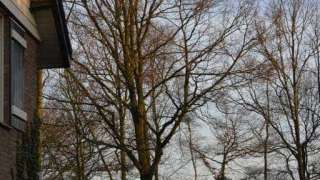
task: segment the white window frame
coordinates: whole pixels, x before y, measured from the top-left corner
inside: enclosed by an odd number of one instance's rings
[[[27,113],[22,110],[14,105],[11,106],[11,111],[12,115],[14,115],[21,119],[22,120],[27,121]]]
[[[27,47],[27,43],[25,39],[23,39],[25,38],[21,36],[16,30],[12,29],[11,32],[11,37],[15,40],[22,46],[26,49]]]
[[[22,120],[27,121],[28,117],[27,118],[27,113],[21,109],[14,105],[11,105],[11,114],[14,115]],[[16,30],[12,29],[11,32],[11,38],[18,42],[20,45],[26,49],[27,47],[27,42],[24,37],[21,36]]]
[[[2,15],[0,13],[0,123],[4,123],[4,45],[3,47],[4,41],[4,19]]]

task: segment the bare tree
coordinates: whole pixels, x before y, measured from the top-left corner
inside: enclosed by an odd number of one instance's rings
[[[51,100],[44,105],[45,110],[42,116],[45,120],[42,125],[41,129],[42,133],[41,142],[42,146],[43,172],[44,179],[63,179],[69,177],[73,177],[78,180],[86,180],[91,179],[102,173],[106,173],[109,175],[109,179],[113,179],[117,171],[121,169],[123,161],[118,159],[116,149],[111,147],[102,149],[97,145],[86,140],[86,136],[83,134],[91,134],[87,130],[89,129],[98,131],[97,126],[92,119],[100,118],[91,112],[91,108],[83,104],[79,103],[83,97],[69,77],[67,77],[65,73],[62,73],[64,79],[57,82],[51,91],[53,91],[50,97],[46,97],[45,100]]]
[[[315,0],[290,0],[268,1],[240,0],[234,1],[208,0],[66,0],[71,38],[75,49],[70,70],[49,72],[53,80],[44,91],[44,111],[38,114],[43,116],[42,143],[43,167],[46,179],[63,179],[66,175],[81,180],[90,179],[97,176],[113,179],[125,179],[138,178],[144,180],[157,179],[171,179],[181,171],[188,169],[192,179],[199,180],[204,178],[225,179],[236,171],[234,165],[242,170],[246,179],[286,179],[314,180],[319,179],[319,164],[315,159],[319,158],[320,114],[320,73],[319,2]],[[200,132],[204,129],[212,131],[204,135]],[[169,166],[173,167],[170,171],[163,172]],[[180,157],[171,157],[174,151]],[[209,144],[202,139],[212,139]],[[262,167],[253,162],[263,163]],[[39,97],[39,110],[42,103]]]
[[[124,0],[119,1],[103,0],[91,1],[81,0],[72,2],[73,10],[70,15],[70,24],[74,45],[76,49],[72,67],[67,73],[72,82],[83,97],[72,102],[71,99],[65,99],[68,104],[82,104],[77,109],[81,112],[79,118],[83,119],[83,112],[89,111],[100,118],[90,119],[91,123],[100,123],[101,127],[97,127],[94,131],[88,125],[81,129],[82,136],[89,142],[96,144],[96,148],[103,149],[112,147],[122,152],[122,164],[126,164],[123,153],[138,170],[141,179],[152,179],[156,174],[164,149],[170,142],[187,113],[200,106],[206,102],[205,96],[209,93],[213,93],[218,89],[223,88],[222,83],[227,76],[235,71],[237,63],[249,49],[252,41],[248,30],[249,4],[241,3],[231,3],[233,12],[224,4],[214,0],[180,1],[164,1],[160,0],[130,1]],[[237,34],[237,45],[233,45],[234,35]],[[57,101],[62,101],[58,98],[50,98]],[[218,20],[222,24],[217,24]]]
[[[234,101],[247,107],[249,111],[254,112],[262,116],[267,124],[275,130],[282,143],[282,148],[289,152],[294,157],[297,168],[297,172],[299,179],[304,180],[311,179],[309,167],[309,162],[313,154],[317,152],[314,147],[317,143],[319,125],[317,79],[317,71],[314,67],[318,55],[315,52],[319,45],[315,45],[316,33],[318,30],[315,20],[318,16],[316,13],[319,7],[318,3],[314,1],[292,0],[282,0],[284,1],[271,2],[269,8],[264,7],[267,11],[263,18],[258,16],[256,25],[257,39],[258,45],[256,51],[252,54],[258,63],[256,72],[244,77],[249,82],[245,88],[247,93],[239,92],[241,98]],[[288,171],[292,171],[292,163],[287,165]]]

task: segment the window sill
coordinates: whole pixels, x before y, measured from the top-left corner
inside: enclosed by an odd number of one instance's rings
[[[0,122],[0,127],[2,127],[8,130],[12,129],[13,128],[4,122]]]
[[[27,121],[27,113],[22,110],[19,108],[13,105],[11,109],[11,111],[12,115],[13,115],[24,121]]]

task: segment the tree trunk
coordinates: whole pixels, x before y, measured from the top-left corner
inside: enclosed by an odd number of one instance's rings
[[[303,159],[302,160],[303,156],[302,158],[302,152],[298,152],[298,157],[297,162],[298,160],[298,165],[299,179],[302,180],[307,180],[306,175],[306,170]]]
[[[153,178],[153,177],[152,173],[147,173],[145,174],[141,174],[141,175],[140,179],[143,180],[152,180]]]
[[[269,125],[267,120],[266,123],[266,136],[264,144],[264,180],[268,180],[268,147],[269,131]]]
[[[127,178],[126,179],[127,174],[126,163],[127,165],[126,160],[126,154],[122,149],[120,153],[121,169],[121,180],[126,180]],[[125,121],[124,117],[121,116],[120,119],[120,136],[121,136],[120,138],[121,144],[124,144],[125,134],[124,119]]]
[[[190,121],[187,122],[187,123],[189,134],[189,149],[192,163],[194,174],[194,180],[197,180],[197,174],[198,176],[197,169],[196,160],[194,155],[193,148],[193,144],[192,133]]]
[[[219,176],[220,180],[225,180],[225,169],[226,165],[227,161],[226,163],[227,154],[225,153],[224,152],[223,158],[222,165],[221,163],[220,177]]]
[[[133,113],[134,120],[135,126],[135,133],[137,149],[138,156],[141,167],[140,173],[141,175],[141,179],[152,179],[153,173],[149,173],[151,172],[150,158],[150,154],[148,138],[147,122],[147,116],[146,118],[144,103],[140,102],[139,101],[138,106],[137,113]]]
[[[126,119],[124,107],[120,103],[119,111],[118,109],[120,124],[120,141],[121,145],[124,145],[125,143],[126,132],[125,131],[125,121]],[[126,180],[127,172],[127,167],[126,169],[127,164],[126,159],[126,152],[122,150],[121,150],[120,154],[121,172],[121,180]],[[121,98],[121,92],[120,88],[121,88],[120,80],[117,80],[117,84],[118,88],[117,93],[119,98]]]
[[[157,164],[155,171],[155,175],[153,176],[155,176],[155,180],[159,180],[159,171],[158,166]]]

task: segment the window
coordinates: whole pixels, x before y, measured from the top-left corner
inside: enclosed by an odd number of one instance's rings
[[[23,109],[24,107],[24,103],[23,105],[24,99],[23,95],[24,91],[24,83],[23,79],[24,75],[23,63],[24,55],[24,47],[20,45],[21,44],[14,39],[12,39],[11,42],[11,91],[11,99],[12,105],[17,107],[18,108]]]
[[[3,97],[4,99],[4,58],[3,41],[3,28],[4,30],[3,22],[3,18],[0,13],[0,122],[3,123],[4,121],[4,106],[3,106],[4,101]]]
[[[25,31],[16,24],[12,22],[11,29],[11,38],[12,36],[11,43],[11,59],[10,57],[11,63],[11,106],[12,116],[11,120],[14,127],[24,131],[26,125],[27,115],[24,111],[24,52],[27,44],[23,36]]]

